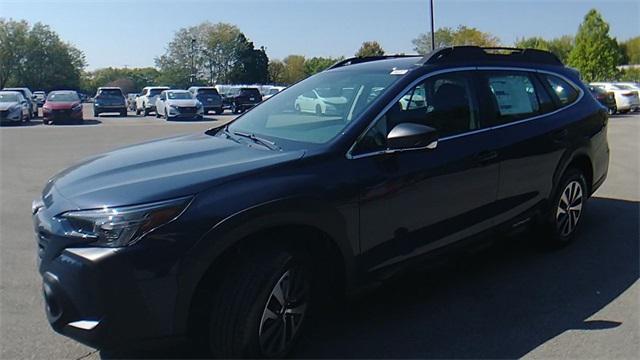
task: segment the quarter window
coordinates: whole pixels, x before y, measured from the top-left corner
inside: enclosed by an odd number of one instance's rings
[[[437,129],[440,138],[471,131],[479,128],[478,117],[478,109],[473,92],[473,82],[471,74],[466,72],[460,72],[431,77],[422,83],[406,92],[367,132],[354,148],[353,154],[360,154],[387,149],[386,139],[389,132],[398,124],[410,122],[429,126]]]
[[[560,78],[552,75],[543,75],[543,76],[550,87],[554,95],[561,106],[567,105],[573,103],[578,97],[578,91],[572,86],[567,82]]]

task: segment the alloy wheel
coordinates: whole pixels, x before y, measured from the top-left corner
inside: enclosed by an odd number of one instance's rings
[[[561,236],[565,237],[571,234],[575,229],[581,216],[583,204],[583,191],[581,183],[575,180],[568,183],[561,195],[557,205],[556,218],[556,226]]]
[[[261,318],[259,330],[259,340],[261,349],[264,355],[268,357],[278,357],[283,355],[292,343],[300,328],[304,320],[308,306],[308,295],[309,291],[307,274],[301,267],[293,267],[286,271],[276,283],[269,296]]]

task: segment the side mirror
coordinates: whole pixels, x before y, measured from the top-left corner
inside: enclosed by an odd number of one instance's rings
[[[387,144],[390,152],[417,149],[435,149],[437,146],[438,138],[438,134],[436,129],[425,125],[407,122],[398,124],[391,130],[387,136]]]

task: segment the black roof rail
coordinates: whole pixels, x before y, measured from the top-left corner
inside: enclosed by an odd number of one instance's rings
[[[433,64],[443,64],[456,62],[483,61],[534,63],[552,65],[558,65],[562,66],[563,64],[556,55],[550,52],[542,50],[528,48],[492,47],[464,46],[454,46],[437,49],[426,55],[420,62],[422,65]]]
[[[325,70],[329,70],[350,65],[380,60],[396,58],[421,57],[418,55],[414,55],[397,54],[393,55],[370,56],[364,57],[355,57],[349,58],[339,61],[332,65]]]

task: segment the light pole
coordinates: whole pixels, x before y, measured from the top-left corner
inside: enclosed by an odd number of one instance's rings
[[[431,47],[432,51],[435,50],[435,41],[434,22],[434,9],[433,0],[430,0],[430,11],[431,19],[430,17],[431,33]]]
[[[197,39],[193,38],[191,40],[191,70],[190,83],[193,84],[195,80],[195,48],[196,40]]]

